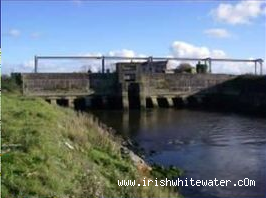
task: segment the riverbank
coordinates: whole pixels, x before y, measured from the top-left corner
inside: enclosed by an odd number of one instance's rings
[[[71,197],[179,197],[178,193],[175,189],[171,189],[164,187],[146,186],[148,187],[124,187],[118,186],[117,181],[123,179],[141,181],[145,178],[153,178],[153,175],[158,176],[158,172],[154,172],[143,162],[138,158],[134,162],[131,157],[126,155],[121,152],[122,145],[122,140],[108,132],[108,128],[103,127],[92,115],[78,113],[72,110],[49,104],[43,100],[35,98],[23,97],[16,88],[15,84],[10,80],[2,83],[2,193],[2,197],[17,197],[21,196],[26,197]]]

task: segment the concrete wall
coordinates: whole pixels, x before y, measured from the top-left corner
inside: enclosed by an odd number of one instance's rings
[[[90,88],[90,82],[89,75],[84,73],[25,73],[21,75],[23,84],[23,92],[25,95],[38,96],[70,96],[87,95],[92,93],[92,90]]]
[[[122,97],[122,103],[125,108],[128,108],[130,98],[128,98],[132,89],[128,88],[134,84],[134,87],[139,87],[139,94],[133,93],[134,98],[130,100],[139,100],[141,106],[146,108],[146,98],[151,98],[153,102],[157,98],[164,97],[168,99],[168,103],[172,103],[171,101],[173,97],[188,96],[200,92],[209,91],[217,89],[215,86],[231,79],[235,78],[236,76],[215,74],[168,74],[164,73],[142,74],[138,69],[132,70],[124,69],[121,64],[120,73],[90,73],[32,73],[22,74],[23,92],[26,95],[47,97],[47,99],[74,98],[81,96],[88,97],[113,97],[117,98]],[[133,81],[125,79],[123,76],[131,72],[136,77]]]
[[[102,96],[111,95],[117,95],[119,91],[118,77],[116,73],[103,73],[105,74],[99,73],[93,73],[89,74],[90,85],[90,89],[94,91],[94,95],[104,95]]]
[[[266,115],[266,76],[261,76],[248,75],[244,76],[239,76],[231,80],[225,82],[216,86],[215,87],[215,92],[209,92],[208,89],[205,91],[203,100],[201,105],[205,108],[219,109],[240,112],[254,113],[258,113]],[[198,93],[201,94],[201,92]]]
[[[216,87],[215,86],[224,82],[235,78],[236,76],[231,75],[215,74],[173,74],[157,73],[159,74],[147,75],[142,75],[142,82],[144,90],[146,96],[158,96],[162,95],[163,96],[170,95],[174,96],[185,95],[191,95],[201,91],[201,92],[208,91],[208,92],[215,91]]]
[[[96,103],[103,108],[107,107],[108,105],[115,106],[115,104],[122,105],[125,109],[130,107],[129,105],[134,103],[141,107],[147,107],[147,100],[149,100],[153,107],[160,106],[160,103],[165,104],[170,107],[175,106],[182,100],[181,103],[186,104],[193,103],[201,106],[212,107],[219,107],[232,109],[237,107],[238,111],[242,109],[249,109],[259,111],[266,108],[266,80],[265,76],[261,77],[255,76],[246,76],[240,77],[232,75],[214,74],[169,74],[163,73],[145,74],[141,74],[136,70],[136,81],[128,81],[123,79],[123,73],[118,74],[114,73],[106,74],[95,73],[91,74],[85,73],[39,73],[21,74],[23,85],[23,93],[26,95],[43,97],[53,102],[66,99],[69,106],[73,106],[75,100],[80,97],[84,97],[87,104]]]

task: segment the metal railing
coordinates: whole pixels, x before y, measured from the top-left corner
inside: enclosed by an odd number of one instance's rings
[[[145,60],[149,62],[164,60],[166,61],[170,60],[183,61],[202,61],[208,66],[210,74],[212,71],[212,63],[215,62],[239,62],[254,63],[254,71],[255,75],[259,75],[258,74],[262,75],[263,73],[263,59],[241,59],[221,58],[209,58],[211,57],[203,58],[193,58],[173,57],[151,57],[153,56],[145,57],[133,57],[113,56],[37,56],[37,54],[34,58],[34,72],[37,73],[38,71],[38,61],[41,59],[88,59],[101,60],[102,73],[106,72],[105,71],[105,60]],[[258,66],[260,67],[258,73]]]

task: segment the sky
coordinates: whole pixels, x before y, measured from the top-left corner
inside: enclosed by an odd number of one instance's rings
[[[69,0],[53,1],[2,1],[1,10],[1,37],[2,59],[2,73],[19,72],[33,72],[34,55],[97,55],[124,56],[128,57],[135,56],[164,56],[204,58],[208,57],[217,58],[239,58],[244,59],[261,58],[265,59],[265,29],[266,7],[265,1],[158,1],[95,1]],[[81,70],[87,67],[97,70],[99,62],[72,61],[68,62],[60,61],[44,61],[40,63],[40,71],[60,71],[64,72]],[[217,64],[213,71],[224,73],[246,73],[253,72],[253,66],[245,63],[241,64]],[[174,63],[169,67],[174,67]]]

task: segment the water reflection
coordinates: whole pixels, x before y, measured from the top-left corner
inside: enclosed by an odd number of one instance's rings
[[[229,114],[183,110],[167,109],[156,109],[158,110],[122,112],[124,111],[98,111],[94,112],[102,121],[116,129],[122,135],[133,139],[143,147],[147,153],[151,152],[156,154],[147,157],[148,161],[159,163],[163,165],[175,165],[183,168],[186,172],[185,177],[195,179],[227,179],[232,181],[232,185],[225,187],[184,187],[180,190],[187,196],[191,196],[232,197],[239,197],[243,196],[252,197],[265,197],[266,191],[266,118],[255,118]],[[247,178],[257,181],[255,187],[236,187],[233,185],[237,180]]]

